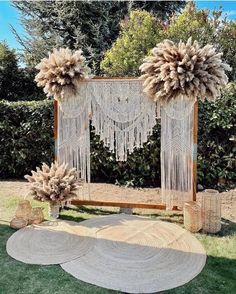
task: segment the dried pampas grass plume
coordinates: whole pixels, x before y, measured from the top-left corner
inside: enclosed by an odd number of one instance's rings
[[[147,57],[144,62],[140,67],[141,72],[145,73],[140,78],[144,80],[143,86],[144,88],[144,92],[155,101],[160,101],[162,104],[182,96],[191,99],[199,98],[213,100],[220,96],[221,88],[227,84],[228,79],[224,71],[232,69],[226,64],[221,61],[222,53],[216,53],[215,48],[211,45],[207,45],[202,48],[201,49],[197,41],[192,42],[190,37],[186,44],[181,41],[177,44],[176,44],[169,40],[165,40],[152,49],[151,56]]]
[[[77,173],[75,168],[68,169],[66,164],[62,164],[60,165],[56,162],[52,163],[50,167],[44,163],[41,169],[37,167],[36,172],[31,170],[32,176],[26,175],[25,177],[31,184],[30,190],[32,195],[35,199],[40,201],[59,202],[76,196],[76,192],[79,188],[81,186],[82,182],[77,179]]]
[[[60,48],[59,50],[55,49],[50,53],[48,58],[43,58],[42,61],[35,67],[40,71],[36,76],[35,80],[38,86],[44,88],[44,92],[49,96],[54,96],[54,98],[58,100],[62,99],[66,96],[70,96],[75,94],[78,83],[81,80],[89,79],[91,71],[89,67],[87,66],[85,57],[82,55],[82,51],[80,50],[73,52],[68,48]]]

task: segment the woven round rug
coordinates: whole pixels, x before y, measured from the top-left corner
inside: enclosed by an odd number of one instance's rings
[[[6,247],[8,254],[15,259],[25,263],[46,265],[53,264],[59,264],[68,261],[70,261],[87,253],[91,250],[94,245],[95,239],[95,230],[85,227],[79,223],[68,221],[48,221],[38,225],[31,225],[17,231],[8,239]]]
[[[61,264],[62,268],[69,273],[80,280],[99,286],[110,289],[131,293],[151,293],[165,290],[177,287],[188,282],[201,272],[206,262],[206,254],[204,249],[200,242],[191,234],[177,225],[166,222],[133,216],[123,215],[122,214],[93,219],[83,222],[85,227],[97,229],[95,247],[85,255],[72,261]]]

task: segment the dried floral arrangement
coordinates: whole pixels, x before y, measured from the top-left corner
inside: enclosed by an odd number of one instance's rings
[[[140,69],[143,74],[140,78],[144,80],[143,86],[144,88],[144,93],[155,101],[160,101],[162,104],[182,96],[191,99],[199,98],[204,99],[214,100],[220,95],[222,87],[226,85],[228,81],[225,71],[231,70],[230,66],[224,63],[221,58],[223,53],[217,53],[215,49],[212,45],[207,45],[201,48],[196,40],[193,43],[190,37],[186,44],[181,41],[177,44],[169,40],[165,40],[152,49],[151,56],[147,57],[144,62],[140,67]]]
[[[44,163],[41,169],[38,167],[36,168],[36,172],[31,170],[32,176],[26,174],[25,177],[31,184],[31,193],[34,198],[35,199],[40,201],[59,202],[76,196],[76,192],[79,188],[81,186],[81,182],[77,180],[77,172],[75,168],[69,169],[67,168],[67,164],[62,164],[60,165],[56,162],[52,163],[50,167]]]
[[[87,65],[85,57],[82,55],[82,51],[80,50],[73,52],[68,48],[60,48],[59,50],[55,49],[50,53],[48,58],[43,58],[42,61],[35,67],[40,71],[36,76],[35,80],[38,86],[44,88],[44,92],[49,96],[54,96],[54,98],[58,100],[62,99],[66,96],[69,97],[75,94],[78,86],[79,81],[88,79],[92,77],[90,68]]]

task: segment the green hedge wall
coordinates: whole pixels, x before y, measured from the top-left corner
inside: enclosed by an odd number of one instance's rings
[[[20,178],[38,165],[44,162],[49,163],[53,158],[54,147],[53,136],[53,105],[52,101],[44,100],[46,101],[22,102],[12,102],[0,101],[0,178],[7,178],[11,177]],[[206,187],[214,187],[220,182],[224,187],[235,186],[236,178],[236,144],[235,140],[236,130],[236,87],[233,83],[223,94],[222,99],[218,100],[214,103],[204,102],[199,102],[199,133],[198,156],[198,182],[202,184]],[[103,181],[136,186],[160,186],[160,124],[158,123],[154,129],[153,134],[143,148],[136,151],[128,157],[127,162],[116,162],[113,154],[104,148],[98,137],[94,135],[94,131],[91,128],[91,168],[93,181]]]
[[[27,102],[23,101],[19,102],[14,102],[0,101],[0,177],[2,178],[15,177],[20,178],[27,173],[43,162],[50,162],[53,158],[54,147],[53,146],[53,102],[45,100],[43,101],[37,101]]]

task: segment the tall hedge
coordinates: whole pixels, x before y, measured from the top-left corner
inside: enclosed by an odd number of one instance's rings
[[[43,101],[36,101],[28,102],[24,101],[18,102],[14,102],[0,101],[0,177],[2,178],[15,177],[20,178],[38,165],[45,161],[46,162],[50,162],[53,158],[53,108],[53,102],[45,100]]]
[[[53,102],[48,100],[37,102],[12,102],[0,101],[0,178],[15,177],[20,178],[41,163],[53,161],[53,151],[54,147],[53,136]],[[214,103],[204,102],[199,102],[199,123],[198,166],[198,182],[203,184],[206,187],[213,187],[220,183],[226,187],[235,185],[236,181],[236,144],[235,140],[236,130],[236,84],[232,84],[225,91],[220,99]],[[108,151],[94,134],[94,130],[91,130],[91,168],[93,181],[102,181],[139,186],[160,186],[160,122],[158,122],[151,137],[142,149],[137,150],[129,156],[127,162],[116,162],[114,155]]]

